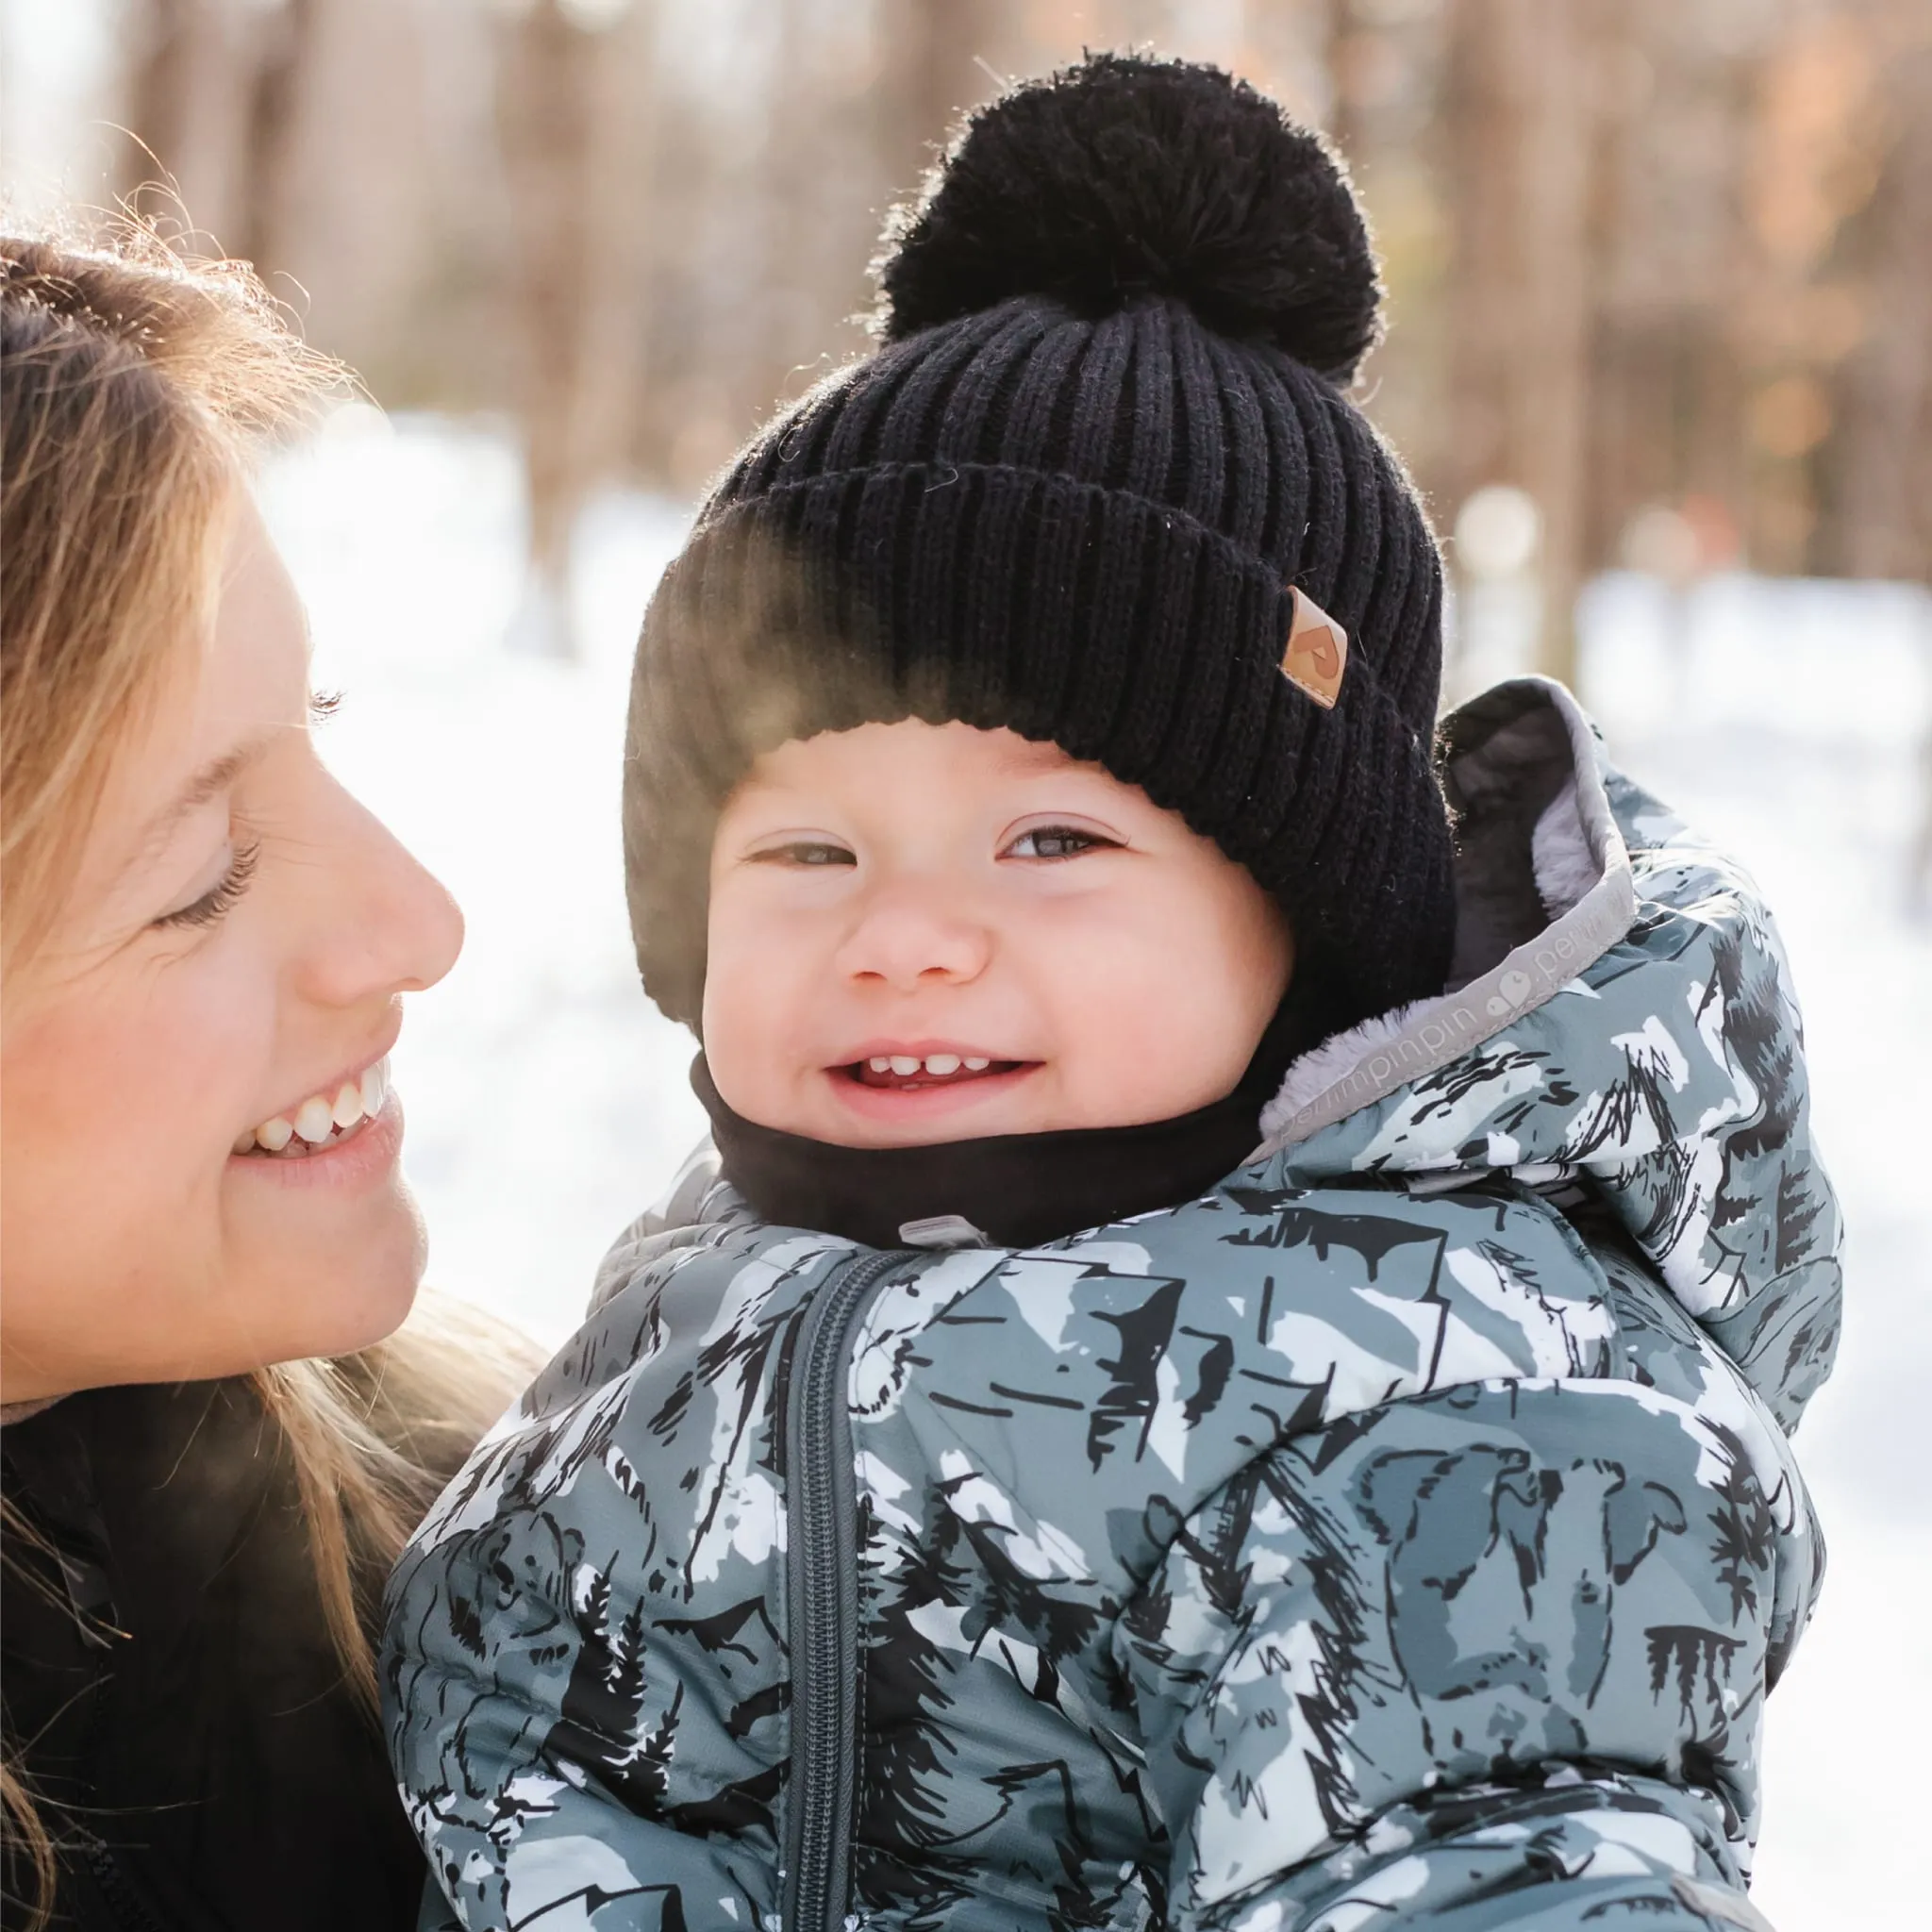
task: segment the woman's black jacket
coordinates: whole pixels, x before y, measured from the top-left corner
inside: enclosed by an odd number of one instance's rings
[[[0,1614],[0,1683],[7,1737],[61,1847],[55,1925],[81,1932],[401,1932],[414,1925],[423,1885],[422,1857],[405,1823],[377,1734],[348,1694],[323,1615],[288,1455],[242,1381],[89,1391],[0,1430],[6,1500],[52,1547],[10,1534]],[[25,1924],[24,1863],[8,1834],[6,1932]]]

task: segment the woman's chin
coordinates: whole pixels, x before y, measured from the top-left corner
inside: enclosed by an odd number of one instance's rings
[[[399,1173],[387,1188],[347,1208],[342,1203],[310,1199],[278,1204],[283,1211],[261,1217],[245,1250],[231,1253],[230,1278],[238,1283],[260,1283],[246,1298],[259,1297],[263,1324],[257,1331],[260,1360],[347,1355],[370,1346],[392,1333],[406,1320],[420,1286],[426,1258],[426,1238],[420,1209]]]

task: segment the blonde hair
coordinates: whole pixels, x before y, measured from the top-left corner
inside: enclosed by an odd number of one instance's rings
[[[308,415],[346,372],[301,342],[246,264],[183,259],[146,228],[129,222],[99,238],[0,237],[0,984],[16,985],[51,928],[108,767],[210,609],[212,548],[251,454]],[[285,1444],[306,1520],[321,1604],[351,1691],[374,1721],[378,1693],[368,1629],[387,1570],[440,1485],[536,1360],[522,1338],[455,1302],[426,1296],[399,1335],[350,1360],[285,1362],[245,1378]],[[56,1848],[8,1741],[0,1776],[5,1828],[38,1891],[36,1925],[50,1916]],[[34,1535],[8,1505],[5,1530],[15,1540]]]

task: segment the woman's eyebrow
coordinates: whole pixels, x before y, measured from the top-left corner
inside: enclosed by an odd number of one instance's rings
[[[225,791],[268,747],[276,733],[270,729],[257,734],[200,768],[169,804],[150,821],[123,870],[124,876],[152,858],[184,818]]]

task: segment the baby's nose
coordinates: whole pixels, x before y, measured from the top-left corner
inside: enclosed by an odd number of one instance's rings
[[[841,949],[838,965],[849,976],[904,990],[970,980],[983,971],[992,952],[992,936],[984,923],[944,904],[933,891],[900,891],[881,893],[869,905]]]

